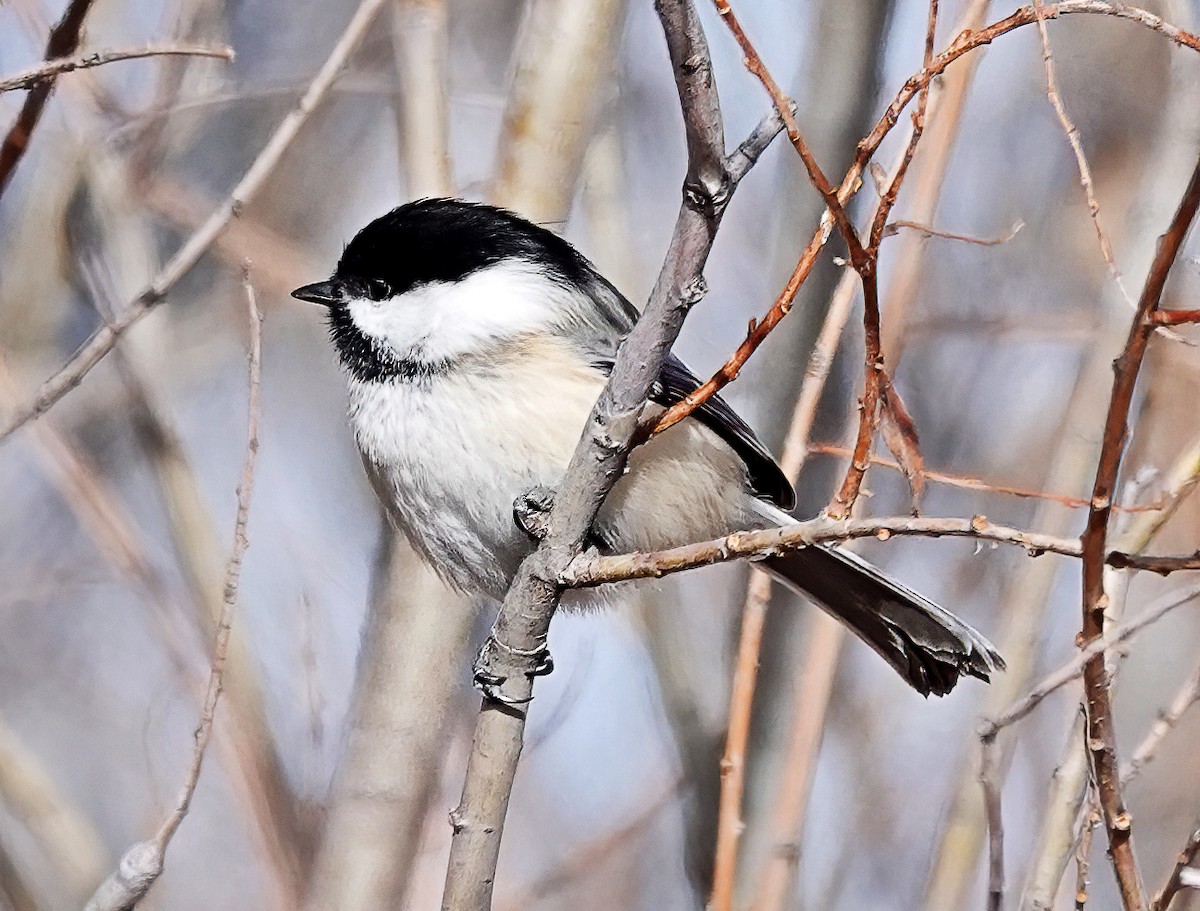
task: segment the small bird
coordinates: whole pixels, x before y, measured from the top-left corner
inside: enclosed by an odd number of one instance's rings
[[[445,197],[412,201],[371,222],[348,243],[331,279],[295,289],[293,297],[328,307],[329,332],[349,381],[349,417],[368,476],[393,523],[445,582],[464,592],[501,599],[534,541],[514,520],[514,502],[530,490],[557,486],[638,311],[572,245],[554,233],[500,208]],[[597,514],[591,544],[603,553],[653,551],[751,529],[788,525],[796,498],[791,484],[749,426],[717,395],[690,416],[637,448]],[[893,580],[859,557],[836,547],[813,546],[757,563],[791,588],[811,597],[869,645],[921,694],[947,694],[964,673],[985,680],[1004,663],[989,640],[954,615]],[[653,389],[649,418],[695,389],[699,381],[681,361],[670,355]]]

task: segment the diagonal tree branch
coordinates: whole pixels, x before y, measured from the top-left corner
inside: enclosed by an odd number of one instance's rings
[[[146,894],[162,872],[167,848],[188,813],[199,779],[223,685],[232,629],[233,612],[238,602],[242,564],[249,545],[247,528],[259,441],[258,433],[261,408],[261,315],[246,266],[243,281],[250,317],[251,337],[246,451],[238,491],[233,545],[226,568],[222,609],[218,621],[207,687],[194,739],[193,753],[175,804],[150,840],[135,843],[122,856],[117,869],[98,888],[86,905],[84,911],[132,911]]]
[[[32,399],[6,416],[0,426],[0,442],[24,424],[42,415],[79,383],[115,346],[120,337],[163,300],[178,281],[191,270],[240,212],[258,193],[311,114],[326,96],[349,58],[361,42],[378,13],[389,0],[362,0],[334,47],[293,109],[284,118],[231,193],[161,268],[148,287],[113,320],[97,330],[60,370],[46,381]],[[57,51],[53,56],[58,57],[71,51]]]
[[[477,663],[478,678],[493,681],[481,707],[459,807],[452,813],[453,837],[442,908],[446,911],[485,911],[490,903],[507,805],[520,753],[533,676],[544,657],[549,624],[561,594],[560,575],[580,550],[599,506],[622,470],[638,430],[641,408],[690,307],[702,298],[705,288],[701,273],[726,205],[736,185],[725,158],[723,125],[707,45],[691,0],[657,0],[656,9],[662,22],[683,112],[689,154],[682,204],[664,264],[644,314],[622,346],[609,381],[596,405],[557,494],[542,544],[521,566]]]

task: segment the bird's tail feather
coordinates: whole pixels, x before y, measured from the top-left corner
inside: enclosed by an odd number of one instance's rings
[[[858,556],[834,547],[810,546],[757,564],[792,588],[812,598],[883,657],[915,689],[924,695],[946,695],[955,685],[961,675],[966,674],[987,681],[992,671],[1004,668],[1003,659],[987,639],[963,621],[931,601],[901,585]]]

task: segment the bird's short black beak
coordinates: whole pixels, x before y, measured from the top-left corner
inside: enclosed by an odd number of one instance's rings
[[[334,280],[310,284],[293,290],[291,296],[300,300],[328,307],[333,307],[339,304],[344,300],[343,289],[340,283]]]

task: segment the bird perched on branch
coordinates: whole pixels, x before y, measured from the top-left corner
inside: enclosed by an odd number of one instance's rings
[[[372,485],[398,529],[450,586],[500,600],[534,541],[514,520],[514,503],[531,489],[557,486],[638,311],[572,246],[555,234],[502,209],[451,199],[422,199],[402,206],[366,225],[349,243],[330,279],[296,289],[293,296],[327,307],[331,336],[349,380],[350,421]],[[597,514],[592,543],[602,552],[652,551],[712,538],[737,530],[787,525],[796,499],[791,485],[749,426],[717,395],[687,418],[637,448]],[[922,694],[946,694],[964,673],[984,680],[1003,663],[993,646],[971,626],[847,551],[818,544],[757,564],[790,587],[811,597],[869,645]],[[659,376],[648,407],[659,412],[700,385],[685,365],[671,355]]]

